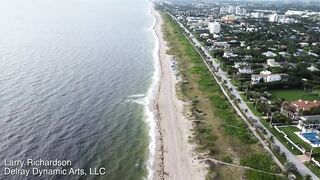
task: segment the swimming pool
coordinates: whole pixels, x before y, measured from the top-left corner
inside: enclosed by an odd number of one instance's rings
[[[302,136],[304,137],[312,143],[316,145],[320,145],[320,139],[318,134],[316,133],[303,133]]]

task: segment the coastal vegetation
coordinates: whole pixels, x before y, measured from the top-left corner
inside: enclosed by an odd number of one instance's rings
[[[175,21],[171,19],[169,15],[162,13],[164,20],[163,32],[170,49],[169,48],[168,54],[175,56],[178,63],[179,72],[182,77],[182,81],[177,86],[177,93],[180,99],[188,103],[187,108],[189,113],[186,113],[194,123],[194,132],[191,141],[197,143],[199,153],[204,154],[207,160],[213,159],[228,163],[232,163],[236,166],[221,165],[213,162],[209,163],[210,167],[208,175],[208,179],[239,179],[239,177],[244,177],[247,179],[284,179],[284,177],[275,173],[281,173],[279,169],[248,129],[245,123],[240,119],[226,99],[215,81],[202,61],[201,56],[184,35],[182,31]],[[252,168],[249,171],[246,167]],[[263,171],[275,174],[264,173]]]

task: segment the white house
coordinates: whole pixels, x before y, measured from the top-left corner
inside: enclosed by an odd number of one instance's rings
[[[209,38],[209,34],[205,33],[201,33],[203,34],[200,34],[200,38],[203,39],[208,39]]]
[[[272,74],[270,71],[266,70],[265,71],[261,71],[260,74],[261,75],[268,75]]]
[[[275,57],[278,55],[270,51],[268,51],[262,54],[267,57]]]
[[[299,120],[297,127],[302,130],[302,132],[306,133],[310,132],[314,132],[320,129],[320,115],[312,115],[310,116],[303,116],[299,117],[298,122]]]
[[[287,24],[292,23],[298,22],[294,19],[290,18],[285,18],[283,19],[279,19],[278,22],[281,23]]]
[[[297,11],[289,10],[284,14],[290,16],[296,15],[300,16],[304,14],[306,12],[301,11]]]
[[[286,52],[279,52],[279,55],[284,56],[282,57],[290,56],[290,54]]]
[[[250,68],[252,67],[246,66],[242,67],[239,67],[238,70],[238,74],[252,74],[253,72],[254,71]]]
[[[319,57],[319,55],[315,53],[311,52],[307,52],[309,53],[307,54],[315,57]]]
[[[246,27],[246,32],[253,32],[258,30],[256,28],[252,28],[248,27],[247,29]]]
[[[306,42],[302,42],[298,44],[302,45],[300,46],[303,47],[308,47],[310,44]]]
[[[231,52],[229,52],[225,51],[223,57],[228,58],[238,57],[238,55]]]
[[[266,82],[272,82],[284,80],[288,75],[283,73],[284,74],[276,74],[262,73],[262,72],[258,75],[251,75],[251,84],[259,84],[261,81]]]
[[[235,63],[233,67],[237,69],[244,66],[248,66],[248,63],[246,62],[239,62]]]
[[[307,70],[312,72],[317,71],[319,71],[318,67],[317,69],[312,63],[311,67],[308,67]]]
[[[228,48],[229,46],[228,42],[222,41],[218,41],[220,42],[214,42],[214,46],[221,47]]]
[[[280,67],[281,66],[277,61],[276,63],[275,59],[268,59],[267,61],[267,65],[270,67]]]

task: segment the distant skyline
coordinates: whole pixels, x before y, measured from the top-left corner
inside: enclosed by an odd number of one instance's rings
[[[206,2],[213,3],[217,2],[224,3],[229,3],[236,2],[234,3],[251,2],[262,3],[264,2],[277,4],[281,4],[285,3],[298,5],[301,4],[305,6],[310,6],[317,7],[318,5],[320,12],[320,0],[281,0],[283,1],[275,0],[158,0],[156,1],[169,2],[184,2],[186,3],[191,2],[208,3]]]
[[[279,1],[283,3],[290,2],[299,3],[299,2],[303,3],[316,2],[320,2],[320,0],[282,0],[284,1]],[[255,2],[253,1],[260,2],[280,2],[277,0],[228,0],[231,1],[239,2],[244,1],[248,1]],[[206,1],[212,2],[216,1],[218,2],[221,1],[225,1],[223,0],[188,0],[191,1],[203,1],[201,2]],[[184,0],[165,0],[168,1],[186,1]]]

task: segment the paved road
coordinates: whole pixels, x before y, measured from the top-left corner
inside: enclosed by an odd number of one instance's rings
[[[222,71],[219,64],[216,59],[212,58],[212,57],[207,49],[202,46],[202,45],[192,34],[190,35],[190,31],[183,26],[176,18],[172,16],[179,24],[190,37],[189,38],[194,44],[196,46],[200,47],[201,49],[204,53],[212,62],[213,67],[219,71],[214,71],[215,75],[221,77],[222,81],[226,80],[227,84],[226,83],[227,87],[232,88],[231,94],[235,95],[236,99],[240,99],[240,101],[238,105],[240,109],[248,109],[248,112],[246,113],[247,117],[251,117],[255,120],[257,120],[257,124],[262,127],[265,128],[268,136],[273,136],[271,132],[261,123],[260,118],[254,115],[253,113],[244,101],[240,95],[236,88],[231,82],[231,81],[226,73],[227,72]],[[304,176],[308,174],[311,175],[314,180],[319,179],[313,172],[309,169],[293,154],[276,138],[274,138],[274,143],[280,147],[281,152],[285,153],[286,156],[288,160],[296,165],[299,172],[301,174]]]

